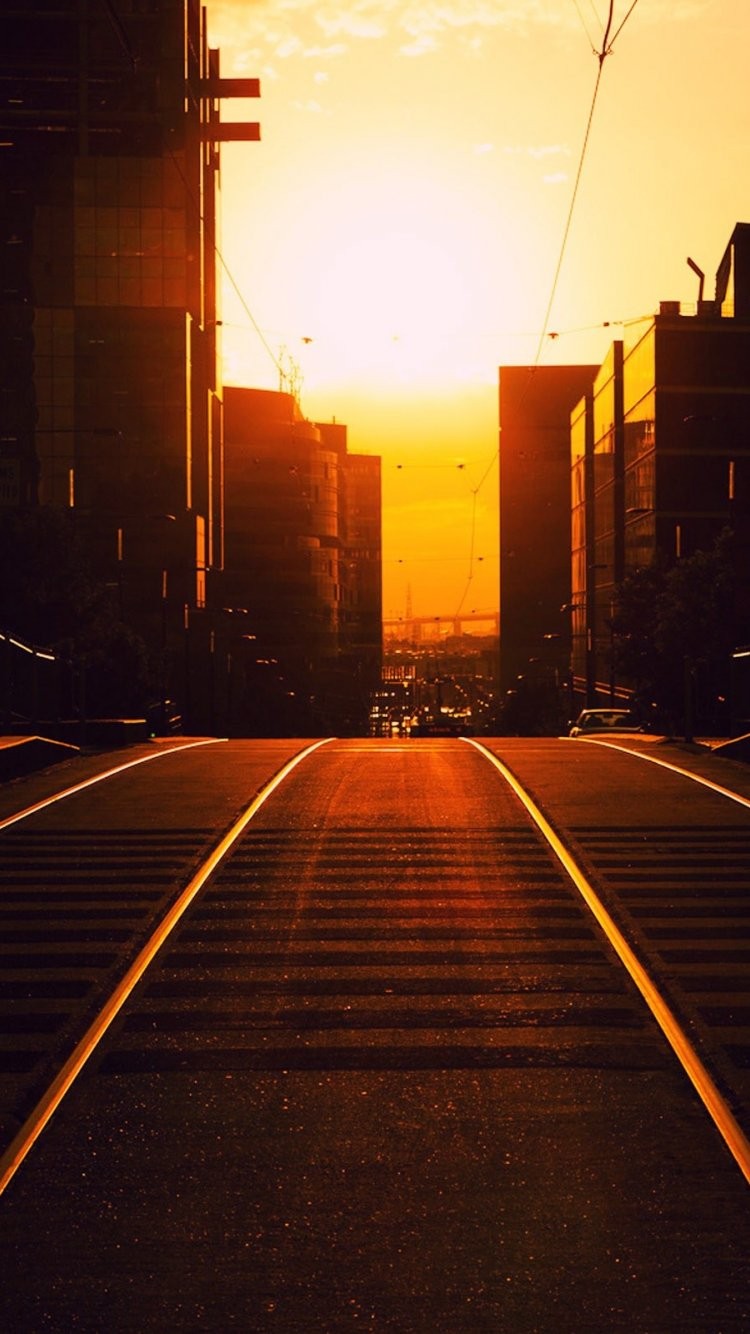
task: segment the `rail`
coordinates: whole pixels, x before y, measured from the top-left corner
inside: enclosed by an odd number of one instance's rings
[[[750,1145],[728,1101],[665,994],[664,988],[612,917],[582,863],[560,831],[554,827],[511,770],[488,746],[472,738],[461,738],[463,744],[470,746],[488,761],[507,784],[602,931],[645,1002],[743,1175],[750,1181]],[[110,994],[99,1004],[97,1013],[34,1105],[0,1159],[0,1195],[6,1189],[67,1094],[160,951],[221,864],[228,858],[258,811],[298,765],[333,739],[313,742],[291,758],[261,790],[189,878]],[[89,778],[0,821],[0,829],[7,830],[46,807],[151,758],[143,756]],[[421,851],[421,863],[438,879],[450,866],[454,850],[449,842]],[[720,796],[749,805],[748,799],[667,762],[630,750],[635,757],[659,763],[709,787]],[[417,960],[423,966],[454,965],[451,951],[426,943]],[[492,1060],[492,1052],[459,1047],[451,1059],[470,1061]],[[495,844],[479,830],[472,847],[485,849],[481,854],[491,863]],[[356,1062],[356,1052],[349,1048],[338,1053],[329,1050],[327,1059]],[[380,748],[379,754],[394,755],[394,749],[372,741],[363,749]],[[394,962],[412,957],[403,949],[393,953]],[[491,953],[481,956],[482,962],[502,962]],[[316,961],[327,966],[327,954],[321,950]],[[289,1060],[287,1051],[279,1053],[278,1060]],[[213,967],[210,957],[205,958],[205,967]],[[168,750],[187,749],[191,743]],[[377,1059],[390,1059],[386,1051]],[[398,1022],[409,1024],[403,1014]]]

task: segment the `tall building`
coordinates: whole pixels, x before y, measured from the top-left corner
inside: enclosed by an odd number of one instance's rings
[[[379,456],[343,452],[342,456],[341,487],[341,529],[344,561],[340,637],[340,657],[349,675],[353,714],[364,723],[370,695],[379,688],[382,668],[382,547],[381,460]],[[331,426],[320,423],[323,438]]]
[[[195,0],[116,0],[28,0],[0,17],[0,506],[69,510],[99,578],[117,590],[118,615],[146,640],[161,693],[179,694],[183,706],[205,722],[201,661],[208,645],[207,614],[223,559],[221,386],[218,377],[215,236],[220,141],[258,138],[258,125],[221,123],[220,98],[258,96],[257,80],[221,80],[218,52],[208,47],[205,12]]]
[[[556,674],[567,667],[570,638],[570,413],[583,393],[590,390],[596,371],[596,366],[500,367],[499,380],[500,465],[500,694],[515,689],[519,678],[525,678],[538,664]]]
[[[227,556],[225,590],[228,605],[239,609],[247,624],[235,651],[237,671],[230,724],[234,731],[255,733],[269,729],[281,734],[318,734],[322,731],[361,732],[367,729],[369,694],[379,681],[381,632],[380,459],[348,454],[346,427],[338,423],[314,424],[303,417],[294,394],[228,386],[225,391],[226,523]]]
[[[592,704],[609,702],[632,687],[632,682],[615,679],[611,623],[618,585],[626,574],[661,562],[668,566],[699,551],[709,552],[724,527],[734,529],[738,584],[737,633],[744,643],[750,638],[748,575],[750,565],[750,223],[736,225],[717,272],[714,297],[704,300],[702,276],[697,306],[663,300],[658,313],[626,326],[623,344],[615,343],[598,373],[591,392],[576,404],[571,420],[572,512],[572,600],[574,607],[573,670],[580,700]]]
[[[624,492],[623,353],[622,341],[614,342],[588,391],[572,411],[570,427],[571,465],[571,582],[570,609],[572,685],[574,696],[592,706],[606,694],[613,703],[616,692],[611,667],[611,623],[616,590],[624,574],[623,496]]]

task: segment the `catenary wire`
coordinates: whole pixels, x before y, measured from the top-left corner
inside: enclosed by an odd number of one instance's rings
[[[605,60],[612,52],[615,41],[638,1],[634,0],[614,35],[610,38],[614,15],[614,0],[610,0],[608,15],[600,50],[595,51],[598,62],[597,74],[571,199],[564,229],[561,247],[553,278],[550,294],[540,335],[533,370],[538,366],[547,331],[566,250],[589,141]]]

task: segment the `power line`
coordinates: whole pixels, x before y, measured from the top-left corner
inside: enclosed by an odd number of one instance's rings
[[[639,0],[633,0],[624,18],[616,30],[610,42],[609,51],[611,51],[613,45],[636,6]]]
[[[610,38],[614,14],[614,0],[610,0],[607,20],[600,49],[594,52],[598,61],[597,74],[572,195],[563,235],[562,243],[553,279],[552,286],[537,349],[534,365],[535,369],[540,359],[565,254],[589,140],[605,60],[611,53],[617,37],[635,8],[637,0],[634,0],[613,36]]]
[[[547,331],[565,253],[584,162],[603,69],[603,57],[600,58],[596,81],[581,152],[571,200],[564,230],[562,242],[536,353],[534,367],[538,365]]]
[[[455,613],[456,617],[460,614],[471,587],[474,576],[475,558],[474,551],[475,545],[476,523],[477,500],[479,493],[493,468],[496,461],[499,457],[499,447],[495,452],[479,482],[472,492],[472,508],[470,541],[469,566],[466,584]],[[483,556],[477,559],[484,560]]]
[[[596,53],[596,48],[580,6],[578,0],[573,0],[577,12],[584,30],[586,36],[591,45],[593,51]]]
[[[273,351],[267,341],[250,308],[214,237],[212,244],[215,255],[228,278],[252,327],[281,377],[285,374],[280,360]],[[185,188],[200,221],[205,224],[206,219],[195,196],[194,192],[173,149],[168,148],[168,152]]]
[[[224,257],[217,244],[214,241],[214,250],[221,266],[228,278],[249,320],[261,343],[268,354],[281,377],[285,374],[281,361],[272,350],[245,299],[234,276],[228,266]]]
[[[568,212],[560,251],[554,275],[548,303],[533,365],[530,369],[530,380],[539,363],[544,342],[548,334],[548,326],[565,254],[578,192],[589,141],[605,60],[612,50],[616,40],[636,6],[638,0],[633,0],[622,21],[617,28],[614,35],[610,37],[614,16],[614,0],[609,0],[609,8],[600,49],[593,48],[598,61],[597,74],[575,179],[573,191]],[[587,35],[588,31],[577,1],[574,1]],[[552,338],[560,335],[552,333],[548,335]],[[611,322],[607,321],[603,327]]]

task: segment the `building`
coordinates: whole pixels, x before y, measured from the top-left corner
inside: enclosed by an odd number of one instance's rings
[[[374,735],[392,735],[397,732],[412,735],[467,734],[471,733],[492,734],[495,728],[497,695],[497,617],[470,613],[463,617],[440,618],[411,616],[409,620],[384,622],[384,658],[382,687],[373,703],[371,730]]]
[[[597,367],[588,365],[573,366],[501,367],[499,377],[500,467],[500,617],[499,640],[501,698],[531,675],[548,674],[558,681],[567,670],[570,642],[570,413],[583,394],[591,390]]]
[[[575,699],[591,705],[606,698],[613,703],[616,691],[612,670],[611,627],[616,590],[625,573],[624,554],[623,496],[624,492],[623,342],[614,342],[591,387],[575,407],[570,420],[571,476],[571,583],[570,587],[571,683]]]
[[[627,325],[622,343],[615,343],[598,373],[591,391],[580,398],[571,416],[573,669],[579,702],[607,703],[633,692],[634,680],[617,679],[612,637],[618,585],[628,573],[661,563],[668,567],[699,551],[709,552],[725,527],[734,530],[738,588],[736,612],[738,643],[750,640],[748,581],[750,537],[750,224],[736,225],[717,273],[714,297],[704,300],[701,274],[698,304],[690,307],[664,300],[657,314]]]
[[[381,460],[379,456],[348,453],[345,436],[340,454],[340,526],[343,556],[341,588],[340,638],[339,659],[351,682],[349,689],[354,692],[354,712],[358,732],[366,719],[361,709],[369,707],[369,697],[380,685],[383,649],[382,595],[382,507]],[[318,423],[324,440],[333,424]]]
[[[345,733],[366,732],[370,691],[379,683],[381,650],[380,459],[348,454],[346,427],[338,423],[316,424],[304,419],[294,394],[228,386],[225,391],[226,548],[225,594],[229,606],[242,609],[246,620],[233,695],[230,730],[246,733],[313,734],[332,730]]]
[[[209,618],[223,561],[221,384],[218,376],[215,235],[220,141],[258,138],[258,126],[221,123],[220,98],[258,96],[257,80],[221,80],[218,52],[208,47],[205,12],[195,0],[157,0],[148,4],[102,4],[95,0],[30,0],[0,17],[0,507],[68,511],[97,578],[114,590],[118,618],[147,643],[151,691],[178,696],[193,724],[206,725],[211,707],[206,695]]]

